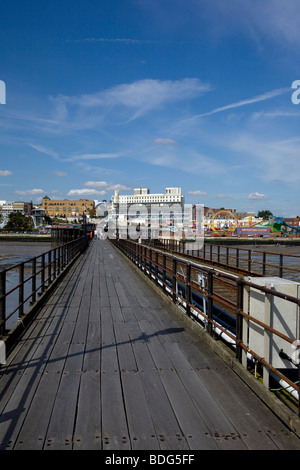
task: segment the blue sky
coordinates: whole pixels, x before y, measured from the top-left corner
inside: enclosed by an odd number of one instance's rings
[[[60,0],[38,1],[2,0],[0,8],[0,79],[6,83],[6,104],[0,104],[0,200],[31,200],[37,203],[46,195],[52,198],[109,200],[115,189],[124,194],[131,193],[134,187],[146,186],[153,192],[164,192],[166,187],[181,186],[186,203],[198,203],[213,207],[235,208],[241,211],[271,210],[274,215],[290,217],[300,215],[299,199],[300,167],[300,106],[292,102],[292,83],[300,78],[300,0]]]

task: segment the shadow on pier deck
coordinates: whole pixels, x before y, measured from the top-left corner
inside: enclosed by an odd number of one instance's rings
[[[167,304],[108,241],[95,240],[67,274],[25,332],[8,358],[7,364],[0,369],[0,449],[68,449],[139,450],[262,449],[300,449],[300,441],[294,433],[290,432],[234,372],[187,323],[182,321]]]

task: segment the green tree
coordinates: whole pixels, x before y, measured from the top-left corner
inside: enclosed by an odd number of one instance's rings
[[[266,219],[271,216],[273,215],[271,211],[269,210],[260,210],[262,211],[258,211],[257,217],[260,218]]]
[[[96,216],[96,210],[94,207],[93,209],[89,209],[88,211],[91,218],[95,218]]]
[[[8,223],[7,221],[7,223],[3,229],[17,231],[31,230],[34,228],[34,224],[32,218],[29,216],[24,215],[19,212],[14,212],[9,215]]]

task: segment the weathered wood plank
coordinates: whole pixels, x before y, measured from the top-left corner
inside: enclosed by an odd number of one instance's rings
[[[160,372],[161,378],[177,419],[182,430],[183,435],[186,437],[189,447],[193,450],[217,450],[218,446],[205,423],[194,404],[191,400],[186,390],[176,372],[171,370],[164,370]]]
[[[45,440],[45,447],[52,450],[72,450],[73,440],[73,432],[75,423],[77,403],[78,391],[81,377],[79,373],[63,373],[56,393],[55,400]]]
[[[132,449],[137,450],[158,449],[160,448],[156,432],[149,409],[147,400],[145,395],[139,372],[126,371],[121,373],[122,388],[124,395],[124,400],[129,431]]]
[[[61,374],[54,372],[46,372],[43,373],[27,415],[20,430],[16,444],[14,445],[14,449],[19,450],[42,450],[45,446],[45,439],[57,390],[61,379]]]
[[[102,448],[101,433],[101,404],[100,381],[100,371],[89,371],[82,374],[80,383],[75,427],[74,431],[73,446],[73,450],[99,450]]]
[[[114,371],[102,371],[101,376],[101,399],[102,421],[102,444],[104,450],[127,450],[131,449],[131,445],[127,422],[127,418],[123,400],[123,394],[119,370]]]

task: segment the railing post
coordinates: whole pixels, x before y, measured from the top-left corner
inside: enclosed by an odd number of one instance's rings
[[[32,292],[31,301],[33,304],[36,300],[36,258],[33,258],[32,261]]]
[[[251,274],[251,250],[248,250],[248,273]]]
[[[21,317],[24,313],[24,262],[19,265],[19,317]]]
[[[186,300],[186,312],[189,317],[191,314],[191,306],[190,308],[191,300],[191,284],[190,286],[191,278],[191,267],[190,263],[187,263],[186,268],[186,296],[185,294]]]
[[[280,256],[279,272],[279,277],[282,278],[283,276],[283,254],[278,255]]]
[[[54,275],[54,279],[56,278],[57,274],[57,258],[56,260],[57,254],[57,250],[55,247],[53,251],[54,255],[54,270],[53,268]]]
[[[172,276],[173,274],[172,283],[172,298],[174,303],[176,303],[177,297],[177,262],[175,258],[173,258],[172,265]]]
[[[6,308],[6,273],[7,272],[3,271],[0,274],[0,335],[3,336],[5,331]]]
[[[213,274],[212,270],[209,270],[207,276],[207,289],[208,293],[207,298],[207,317],[208,321],[207,326],[207,331],[211,336],[213,330],[212,326],[213,312]]]
[[[52,260],[52,254],[50,250],[48,253],[48,286],[50,285],[52,281],[51,277],[52,275],[52,264],[51,266]]]
[[[163,254],[163,289],[165,292],[166,288],[166,256],[164,252]]]
[[[41,256],[41,293],[43,293],[45,289],[45,256],[44,252]]]
[[[242,321],[243,317],[242,317],[241,313],[243,310],[243,285],[242,280],[240,277],[237,281],[237,294],[236,307],[237,305],[236,314],[236,357],[241,363],[242,353],[242,349],[241,345],[242,341]]]
[[[152,275],[153,259],[153,251],[151,247],[146,248],[148,249],[149,263],[149,275],[150,279],[152,279]]]
[[[262,264],[263,262],[262,271],[263,276],[265,275],[266,271],[266,252],[263,252],[263,257]]]
[[[135,264],[139,265],[138,264],[138,243],[136,243],[134,247],[134,260]]]

